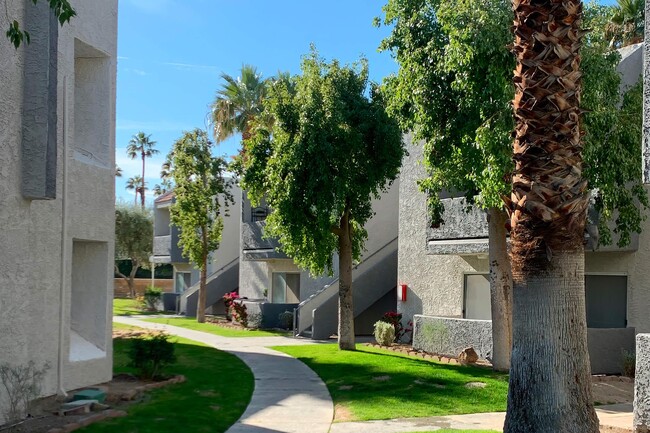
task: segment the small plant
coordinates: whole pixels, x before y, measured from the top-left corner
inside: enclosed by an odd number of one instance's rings
[[[285,311],[281,313],[280,313],[278,317],[280,324],[280,326],[284,329],[291,329],[293,326],[293,319],[294,315],[293,312],[289,311]]]
[[[0,364],[0,381],[6,392],[8,407],[3,408],[3,415],[9,423],[22,420],[29,414],[31,402],[39,396],[45,374],[50,367],[49,363],[45,363],[42,369],[37,369],[34,361],[29,361],[27,365],[18,366],[14,366],[7,364]]]
[[[636,358],[634,352],[624,350],[622,354],[623,376],[631,378],[635,377]]]
[[[144,302],[145,308],[149,311],[153,311],[157,310],[159,304],[162,298],[163,289],[152,286],[148,286],[144,293]]]
[[[244,327],[248,327],[248,319],[247,306],[242,303],[233,301],[231,305],[231,314],[233,319]]]
[[[395,330],[395,338],[394,342],[398,343],[398,342],[402,341],[403,337],[407,335],[412,333],[412,322],[409,322],[408,327],[405,327],[402,323],[402,313],[392,311],[388,311],[390,312],[386,312],[380,320],[393,326]],[[409,337],[410,342],[411,337]]]
[[[129,357],[131,361],[130,365],[139,370],[139,376],[144,379],[154,379],[159,376],[161,371],[164,366],[174,363],[177,360],[174,352],[175,346],[169,339],[167,334],[161,332],[138,338],[131,339],[131,346],[128,352]]]
[[[234,291],[224,295],[222,298],[223,301],[225,306],[226,317],[227,321],[232,319],[231,314],[231,307],[233,303],[235,300],[240,298],[238,293]]]
[[[390,346],[395,340],[395,328],[391,324],[381,320],[374,323],[374,336],[377,343],[383,346]]]

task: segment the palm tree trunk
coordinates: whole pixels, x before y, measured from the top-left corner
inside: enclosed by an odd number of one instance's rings
[[[512,277],[509,257],[507,250],[506,228],[505,227],[507,216],[502,210],[491,207],[488,212],[490,282],[493,344],[492,359],[493,369],[497,371],[507,371],[510,367],[510,363],[512,340]]]
[[[338,342],[340,350],[355,350],[354,312],[353,303],[352,280],[352,231],[349,219],[349,210],[346,210],[341,220],[339,230],[339,301]]]
[[[587,352],[584,287],[584,255],[573,251],[555,254],[548,265],[533,274],[515,272],[514,311],[513,319],[515,323],[513,338],[512,365],[510,371],[510,385],[508,399],[508,410],[504,432],[509,433],[598,433],[599,425],[591,398],[591,377]]]
[[[142,155],[142,174],[141,205],[142,209],[146,208],[145,207],[145,153],[143,150]]]
[[[514,80],[516,87],[514,105],[516,125],[513,157],[515,164],[511,202],[511,259],[513,279],[513,342],[505,433],[598,433],[599,427],[591,396],[590,371],[586,339],[586,317],[584,299],[584,232],[588,202],[587,183],[582,176],[582,148],[580,126],[580,100],[581,82],[580,61],[582,2],[571,0],[513,0],[515,41],[514,50],[517,60]]]

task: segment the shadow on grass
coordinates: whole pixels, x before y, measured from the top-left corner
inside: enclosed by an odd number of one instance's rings
[[[334,344],[314,346],[280,347],[275,348],[291,355],[302,361],[316,372],[326,384],[335,404],[343,405],[352,413],[355,420],[387,419],[405,417],[417,417],[501,411],[505,411],[508,384],[506,375],[475,367],[443,364],[360,347],[356,352],[340,352]]]

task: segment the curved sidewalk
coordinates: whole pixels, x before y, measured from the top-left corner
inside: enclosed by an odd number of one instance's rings
[[[226,433],[274,433],[278,432],[295,433],[311,432],[316,433],[328,433],[333,419],[333,404],[327,388],[320,378],[303,363],[283,353],[269,349],[270,345],[291,345],[314,344],[314,342],[285,337],[253,337],[235,338],[223,337],[173,326],[147,322],[129,317],[115,316],[113,320],[119,323],[153,329],[163,330],[170,334],[200,342],[233,354],[247,364],[255,377],[255,385],[251,401],[241,417]]]

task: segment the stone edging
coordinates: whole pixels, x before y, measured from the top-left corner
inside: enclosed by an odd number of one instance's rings
[[[456,358],[454,358],[432,354],[427,352],[413,349],[411,346],[400,345],[390,346],[383,346],[377,343],[366,343],[366,346],[378,348],[391,351],[398,353],[402,353],[413,357],[425,359],[453,365],[462,365]]]
[[[91,414],[77,421],[69,423],[61,427],[53,428],[47,431],[47,433],[69,433],[94,423],[108,419],[127,416],[127,412],[123,410],[109,409],[100,412]],[[168,385],[185,382],[186,378],[182,375],[178,375],[164,381],[154,382],[139,386],[127,393],[120,394],[120,400],[127,401],[133,401],[145,391],[161,388]]]

